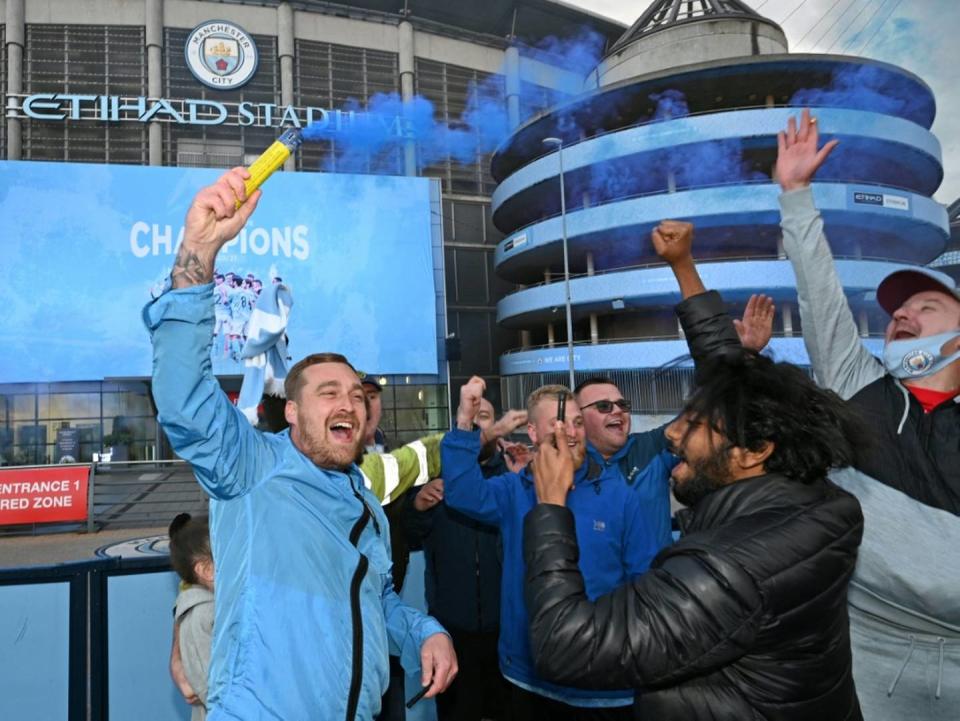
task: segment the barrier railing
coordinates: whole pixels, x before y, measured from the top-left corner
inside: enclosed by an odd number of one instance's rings
[[[177,591],[177,579],[166,557],[129,559],[109,558],[45,567],[0,569],[0,678],[4,678],[4,691],[0,698],[0,719],[65,719],[69,721],[102,721],[136,718],[140,721],[188,721],[191,708],[182,700],[167,671],[171,639],[171,612]]]
[[[48,514],[22,521],[20,516],[7,513],[0,507],[0,535],[85,530],[89,532],[106,528],[138,528],[167,525],[176,514],[183,512],[198,514],[208,512],[208,498],[196,480],[188,464],[180,460],[163,461],[137,461],[83,464],[68,466],[9,466],[2,469],[4,473],[13,476],[16,483],[34,483],[39,475],[45,473],[65,473],[67,469],[89,471],[86,489],[86,516],[59,516]],[[23,495],[14,502],[28,501],[33,506],[34,500]],[[0,504],[6,498],[0,486]],[[51,500],[58,501],[56,494],[51,494]]]
[[[208,497],[196,480],[189,465],[181,460],[169,461],[149,461],[96,464],[88,529],[160,526],[168,524],[177,513],[186,512],[193,514],[204,513],[208,510]]]

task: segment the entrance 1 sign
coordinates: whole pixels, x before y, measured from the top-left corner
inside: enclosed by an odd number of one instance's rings
[[[88,512],[87,497],[90,467],[86,465],[0,469],[0,526],[5,525],[87,520]]]

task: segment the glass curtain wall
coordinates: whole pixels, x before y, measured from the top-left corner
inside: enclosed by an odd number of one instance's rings
[[[54,463],[58,461],[56,450],[57,431],[63,427],[79,429],[80,454],[76,461],[91,462],[93,454],[112,446],[115,460],[153,460],[164,456],[147,382],[77,382],[56,384],[16,384],[0,385],[0,465],[28,465]]]

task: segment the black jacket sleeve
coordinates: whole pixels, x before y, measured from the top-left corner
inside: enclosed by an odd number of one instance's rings
[[[650,571],[593,602],[588,600],[578,562],[579,554],[572,512],[563,507],[540,503],[525,517],[526,604],[529,612],[532,650],[538,673],[552,682],[594,688],[645,688],[671,684],[713,671],[742,656],[754,641],[762,619],[762,601],[758,587],[744,569],[731,560],[705,549],[681,544],[661,553]]]
[[[726,310],[722,298],[718,292],[712,290],[686,299],[676,306],[675,311],[682,326],[695,367],[699,369],[705,360],[730,355],[740,355],[744,351],[732,320]]]

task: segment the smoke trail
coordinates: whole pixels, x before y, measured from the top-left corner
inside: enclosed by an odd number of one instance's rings
[[[912,120],[929,129],[933,120],[933,105],[928,94],[912,80],[880,66],[851,64],[840,67],[826,86],[800,89],[790,98],[789,105],[797,107],[829,107],[862,110],[891,115]]]
[[[482,156],[493,152],[509,135],[512,130],[507,113],[503,67],[499,72],[469,86],[467,106],[458,118],[444,121],[429,99],[417,94],[406,104],[398,93],[376,94],[369,99],[364,108],[359,101],[349,100],[334,123],[328,116],[306,127],[302,133],[307,142],[331,141],[332,153],[322,169],[355,172],[361,171],[394,174],[400,171],[399,155],[406,143],[416,143],[418,170],[449,160],[461,164],[473,164]],[[582,78],[599,63],[604,41],[603,36],[585,28],[575,37],[568,39],[548,38],[534,46],[520,46],[521,57],[566,69],[553,88],[525,81],[520,84],[521,122],[534,113],[563,101],[582,90]]]
[[[668,89],[660,93],[652,93],[647,97],[656,103],[656,107],[653,118],[655,120],[683,117],[689,115],[689,108],[685,96],[680,90]]]

